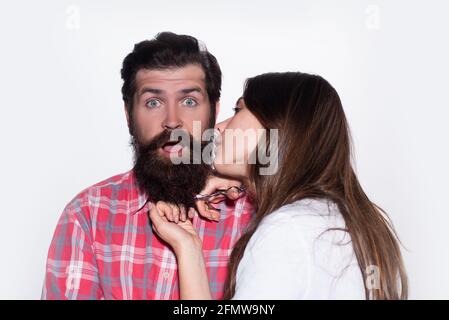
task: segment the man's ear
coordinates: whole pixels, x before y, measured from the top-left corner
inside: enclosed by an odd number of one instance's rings
[[[124,109],[126,117],[128,128],[130,123],[129,121],[129,117],[128,108],[125,102],[124,107]]]
[[[220,109],[220,101],[217,101],[215,111],[215,123],[216,123]]]
[[[128,108],[125,102],[124,107],[125,114],[126,116],[127,124],[130,135],[132,135],[130,124],[130,116],[128,110]]]

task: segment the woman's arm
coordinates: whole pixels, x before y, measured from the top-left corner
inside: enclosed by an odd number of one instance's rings
[[[211,299],[211,295],[209,287],[209,283],[202,251],[202,243],[189,219],[179,220],[178,223],[170,222],[167,217],[175,221],[174,216],[180,213],[173,213],[173,208],[168,204],[160,201],[150,208],[150,217],[153,229],[160,237],[172,247],[176,255],[178,262],[178,266],[180,290],[180,298],[184,300],[203,299]]]
[[[205,263],[201,247],[198,248],[197,245],[189,245],[184,245],[183,248],[178,250],[178,252],[175,251],[178,261],[179,282],[180,288],[180,298],[183,300],[211,300],[211,295],[209,287],[208,275],[207,275]]]

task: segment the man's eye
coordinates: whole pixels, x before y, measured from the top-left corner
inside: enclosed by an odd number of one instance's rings
[[[160,102],[159,100],[155,99],[151,99],[146,102],[146,106],[150,108],[154,108],[159,107],[161,103]]]
[[[197,105],[197,103],[194,99],[190,98],[185,98],[187,99],[184,99],[182,103],[186,106],[189,107],[193,107]]]

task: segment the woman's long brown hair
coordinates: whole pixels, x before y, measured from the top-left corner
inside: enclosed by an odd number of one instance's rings
[[[324,79],[320,76],[296,72],[263,74],[247,80],[243,97],[246,106],[258,119],[266,129],[278,129],[278,171],[272,175],[259,175],[260,164],[251,165],[249,180],[254,189],[256,214],[247,230],[235,245],[231,256],[227,283],[224,298],[231,299],[235,292],[237,268],[247,245],[263,218],[282,206],[304,198],[326,199],[336,203],[343,217],[346,225],[345,231],[350,234],[354,251],[362,274],[366,277],[371,266],[375,266],[379,276],[376,282],[381,285],[373,290],[364,280],[366,299],[406,299],[408,292],[407,279],[396,234],[385,212],[370,200],[363,190],[357,178],[352,165],[352,147],[349,129],[340,99],[335,89]]]

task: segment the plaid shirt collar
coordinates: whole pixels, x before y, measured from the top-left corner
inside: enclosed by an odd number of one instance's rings
[[[132,168],[128,173],[130,187],[129,192],[128,210],[131,215],[147,213],[151,207],[151,198],[144,192],[139,188],[135,174]]]

